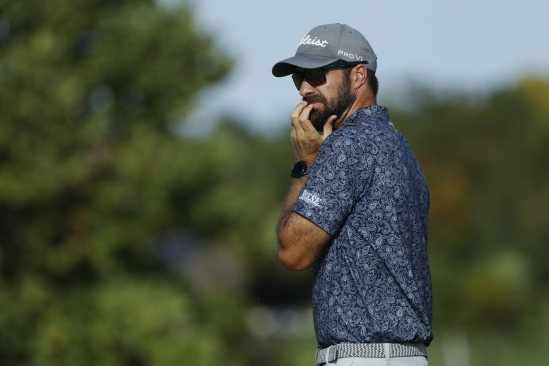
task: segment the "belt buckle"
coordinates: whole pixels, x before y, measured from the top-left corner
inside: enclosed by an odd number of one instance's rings
[[[330,363],[336,361],[337,359],[337,345],[335,345],[328,347],[326,354],[326,363]]]

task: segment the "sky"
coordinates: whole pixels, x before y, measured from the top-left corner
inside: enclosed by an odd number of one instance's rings
[[[377,104],[388,104],[406,107],[406,93],[414,82],[443,91],[465,91],[482,93],[517,82],[521,78],[534,74],[549,76],[549,0],[471,0],[449,1],[432,0],[400,1],[395,0],[375,1],[341,0],[337,2],[320,0],[314,1],[286,0],[269,1],[247,0],[158,0],[165,7],[184,2],[193,9],[197,28],[202,32],[211,34],[219,47],[236,61],[234,70],[225,81],[200,93],[196,111],[187,118],[185,133],[199,135],[210,130],[221,115],[233,116],[255,130],[266,134],[275,133],[288,124],[291,112],[301,99],[290,77],[276,78],[271,75],[272,66],[277,62],[294,55],[301,38],[318,25],[333,23],[345,23],[358,30],[367,38],[378,57],[377,76],[381,85]]]

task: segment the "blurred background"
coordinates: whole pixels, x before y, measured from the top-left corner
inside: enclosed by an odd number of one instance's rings
[[[364,33],[378,54],[379,104],[388,106],[394,126],[406,135],[427,178],[431,193],[429,250],[434,292],[434,341],[429,348],[431,365],[462,366],[544,364],[549,337],[549,175],[546,148],[549,144],[549,5],[541,1],[462,1],[453,5],[432,1],[411,4],[395,1],[372,4],[362,1],[272,2],[192,0],[0,0],[0,365],[303,365],[312,365],[316,343],[312,324],[310,271],[288,272],[278,260],[274,228],[290,181],[289,168],[294,161],[289,138],[289,114],[300,99],[291,80],[271,77],[273,64],[294,54],[300,39],[315,25],[344,22]]]

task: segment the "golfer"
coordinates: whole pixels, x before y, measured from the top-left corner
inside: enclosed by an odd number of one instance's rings
[[[276,228],[279,245],[279,258],[288,269],[298,271],[313,267],[313,318],[318,347],[315,358],[318,365],[427,365],[427,347],[432,340],[432,292],[427,250],[430,197],[426,180],[406,138],[395,128],[385,107],[377,105],[378,82],[376,76],[377,58],[369,43],[361,33],[346,24],[318,25],[300,40],[295,56],[274,64],[272,72],[275,77],[291,76],[302,100],[291,113],[292,128],[291,139],[295,160],[290,174],[293,179]]]

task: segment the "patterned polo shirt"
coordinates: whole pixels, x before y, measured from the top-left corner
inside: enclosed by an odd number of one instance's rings
[[[430,196],[426,181],[418,163],[406,139],[393,125],[385,107],[374,105],[357,110],[344,124],[324,141],[294,207],[294,211],[313,222],[332,236],[332,240],[325,248],[313,267],[313,317],[318,346],[322,348],[341,343],[378,343],[413,342],[429,344],[433,338],[431,327],[432,317],[432,291],[427,249]]]

